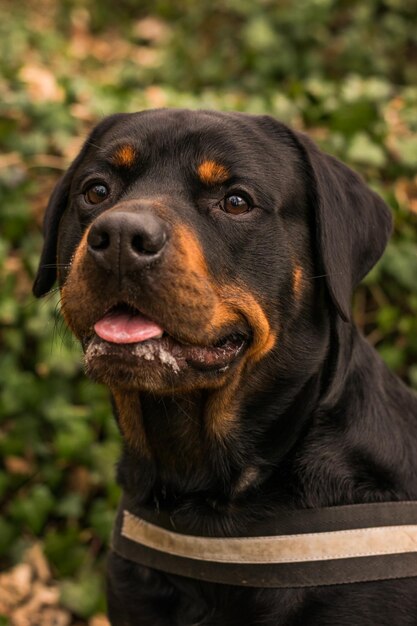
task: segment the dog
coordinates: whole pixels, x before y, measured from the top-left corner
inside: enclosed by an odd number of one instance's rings
[[[163,515],[194,538],[245,537],[253,525],[279,519],[289,511],[310,511],[417,499],[417,398],[383,363],[352,322],[351,301],[354,289],[381,256],[391,233],[391,211],[357,174],[336,159],[322,152],[308,137],[267,116],[173,109],[111,115],[98,124],[51,195],[44,222],[45,242],[33,290],[37,298],[47,293],[58,278],[65,321],[83,346],[87,375],[108,386],[124,446],[116,474],[133,514]],[[417,623],[417,577],[407,576],[338,584],[263,586],[226,583],[152,566],[111,550],[108,565],[108,603],[112,626],[216,625],[263,626],[403,626]]]

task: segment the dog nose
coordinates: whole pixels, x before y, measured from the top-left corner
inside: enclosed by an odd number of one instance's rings
[[[118,211],[103,214],[97,218],[90,228],[87,239],[88,250],[99,266],[112,273],[122,276],[129,273],[141,270],[149,266],[161,256],[168,238],[168,224],[152,213],[145,211],[139,213]]]

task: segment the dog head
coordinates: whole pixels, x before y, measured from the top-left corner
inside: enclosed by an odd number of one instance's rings
[[[350,321],[352,290],[381,256],[391,230],[391,215],[382,200],[366,186],[360,177],[337,160],[323,153],[305,136],[268,117],[203,111],[158,110],[108,117],[94,129],[77,158],[55,188],[46,211],[44,248],[34,287],[35,296],[42,296],[53,286],[57,272],[62,298],[62,312],[69,326],[84,346],[88,374],[108,385],[117,396],[135,390],[164,395],[197,390],[222,391],[222,416],[230,410],[239,385],[262,386],[262,379],[271,368],[289,378],[303,372],[304,379],[320,368],[328,345],[326,330],[333,316]]]

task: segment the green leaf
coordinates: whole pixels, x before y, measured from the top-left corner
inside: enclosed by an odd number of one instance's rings
[[[391,306],[387,306],[381,309],[380,309],[377,315],[377,323],[381,330],[385,333],[391,332],[397,326],[400,315],[400,310],[396,307]]]
[[[87,548],[83,545],[82,540],[79,534],[79,528],[75,526],[64,530],[52,529],[47,531],[45,535],[44,545],[45,549],[45,554],[60,576],[68,576],[75,575],[86,560],[88,555]]]
[[[53,497],[48,487],[44,485],[36,485],[24,496],[14,501],[10,506],[10,511],[11,515],[15,520],[23,523],[36,534],[40,532],[48,517],[53,507]]]
[[[89,520],[92,527],[102,541],[108,543],[110,539],[115,516],[115,511],[109,508],[108,504],[104,499],[99,499],[94,502],[89,516]]]
[[[90,456],[89,450],[94,440],[94,434],[89,424],[80,420],[74,419],[70,422],[57,433],[54,442],[57,453],[61,458],[69,460],[87,460]]]
[[[405,359],[405,349],[392,345],[385,344],[385,345],[378,346],[378,351],[383,359],[387,363],[388,367],[395,371],[399,369],[404,365]]]
[[[389,244],[382,260],[381,265],[385,271],[407,290],[411,292],[416,291],[417,263],[417,246],[415,243],[406,241],[396,241]]]
[[[15,525],[7,521],[4,517],[0,517],[0,554],[1,556],[5,555],[8,551],[12,543],[15,539],[18,533],[18,531]]]
[[[77,519],[81,517],[83,513],[84,507],[84,503],[83,499],[79,493],[70,493],[63,497],[58,503],[56,510],[57,515],[66,518],[70,518]]]
[[[8,474],[4,471],[0,471],[0,501],[4,496],[9,483],[9,481]]]
[[[379,145],[372,141],[366,133],[361,132],[354,135],[347,152],[347,159],[350,161],[367,165],[372,165],[376,167],[382,167],[386,161],[386,155],[383,149]]]
[[[376,115],[375,106],[367,100],[359,100],[355,102],[341,103],[331,116],[331,127],[333,131],[340,131],[346,135],[352,135],[358,133],[362,134],[362,129],[371,127],[375,121]]]
[[[404,138],[398,139],[396,143],[398,158],[407,166],[414,168],[417,166],[417,137],[408,137]]]
[[[411,384],[414,388],[415,389],[417,389],[417,365],[414,365],[410,367],[409,372],[409,376]]]
[[[62,582],[60,586],[62,605],[77,615],[84,618],[88,618],[99,611],[103,605],[103,597],[104,593],[103,584],[101,577],[91,571],[85,571],[75,580],[67,580]]]
[[[118,441],[108,441],[101,443],[96,443],[92,445],[91,450],[92,467],[96,470],[101,480],[105,483],[113,482],[115,477],[115,467],[120,454],[120,446]]]

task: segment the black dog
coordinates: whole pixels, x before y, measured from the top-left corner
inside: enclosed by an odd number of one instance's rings
[[[350,306],[353,289],[381,256],[391,230],[391,217],[385,204],[357,175],[337,160],[321,152],[309,139],[269,117],[203,111],[161,110],[108,117],[95,128],[78,156],[54,191],[45,218],[45,246],[33,291],[38,297],[53,287],[57,263],[64,318],[84,347],[88,375],[110,387],[115,413],[125,442],[117,477],[134,511],[161,511],[193,535],[216,536],[243,535],[253,522],[274,520],[286,509],[314,509],[338,505],[417,499],[417,399],[385,366],[352,324]],[[181,625],[398,626],[417,624],[417,578],[292,588],[254,588],[203,581],[149,568],[112,553],[109,560],[109,612],[113,626]]]

